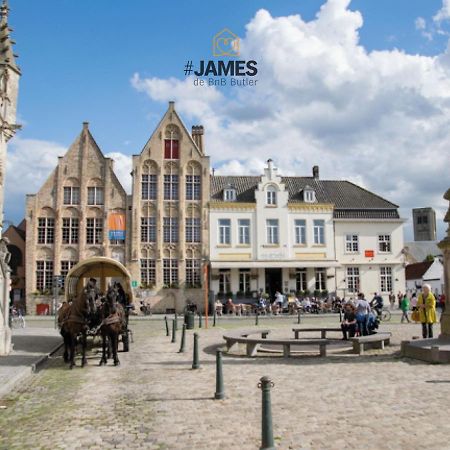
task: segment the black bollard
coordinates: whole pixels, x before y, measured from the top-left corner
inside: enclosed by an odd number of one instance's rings
[[[194,333],[194,337],[193,356],[193,360],[192,369],[198,369],[200,366],[199,362],[198,345],[198,334],[196,333]]]
[[[164,317],[165,322],[166,332],[166,336],[169,336],[170,335],[169,330],[169,328],[167,316]]]
[[[199,315],[199,328],[202,328],[202,316],[200,312]]]
[[[300,324],[301,322],[301,314],[299,309],[298,312],[298,318],[297,323]]]
[[[176,341],[176,323],[175,319],[173,319],[172,324],[172,338],[171,343],[175,343]]]
[[[217,315],[216,310],[214,310],[213,317],[213,327],[217,326],[216,325],[216,321]]]
[[[176,311],[174,316],[175,324],[175,329],[178,330],[178,324]]]
[[[183,323],[182,332],[181,343],[179,351],[179,353],[184,353],[185,351],[185,339],[186,329],[186,325],[187,324]]]
[[[256,312],[255,321],[255,326],[258,326],[259,324],[259,314],[260,313]]]
[[[216,399],[223,399],[225,398],[224,389],[223,377],[222,364],[222,353],[219,349],[216,352],[216,391],[214,397]]]
[[[260,450],[275,450],[273,435],[272,419],[271,404],[271,400],[270,391],[274,384],[269,377],[265,376],[260,379],[258,386],[262,391],[262,442]]]

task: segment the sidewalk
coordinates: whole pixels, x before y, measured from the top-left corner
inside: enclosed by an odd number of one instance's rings
[[[0,356],[0,397],[10,392],[13,387],[29,376],[38,368],[40,364],[48,358],[48,355],[55,351],[62,344],[62,339],[58,331],[53,328],[47,327],[35,327],[33,323],[27,323],[27,327],[23,329],[13,329],[13,334],[12,338],[13,346],[13,351],[8,356]]]

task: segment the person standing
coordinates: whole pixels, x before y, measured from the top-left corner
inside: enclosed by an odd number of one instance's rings
[[[396,298],[394,293],[391,291],[389,296],[390,308],[392,310],[394,310],[395,306],[395,298]]]
[[[356,319],[358,326],[360,336],[366,336],[369,334],[368,329],[368,324],[369,314],[371,310],[369,303],[365,300],[363,292],[358,294],[358,299],[355,304],[356,314]]]
[[[402,315],[401,319],[401,323],[403,323],[405,319],[409,324],[410,322],[408,315],[408,312],[410,308],[410,303],[409,299],[405,293],[402,300],[401,305]]]
[[[417,306],[419,310],[420,321],[422,325],[422,334],[423,338],[433,338],[433,323],[437,323],[436,310],[436,300],[432,292],[429,284],[424,284],[422,287],[422,292],[418,295]]]

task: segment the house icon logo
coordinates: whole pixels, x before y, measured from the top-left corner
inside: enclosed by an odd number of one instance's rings
[[[239,56],[240,39],[237,35],[232,32],[227,28],[225,28],[213,36],[213,56],[216,57],[235,57]]]

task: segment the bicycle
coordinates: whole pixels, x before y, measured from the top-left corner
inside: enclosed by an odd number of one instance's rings
[[[11,328],[15,328],[16,329],[21,328],[25,328],[26,325],[25,320],[20,310],[19,311],[15,308],[12,308],[10,314],[10,322]]]
[[[383,307],[381,310],[376,308],[374,308],[380,320],[385,322],[390,320],[391,318],[391,313],[387,307]]]

